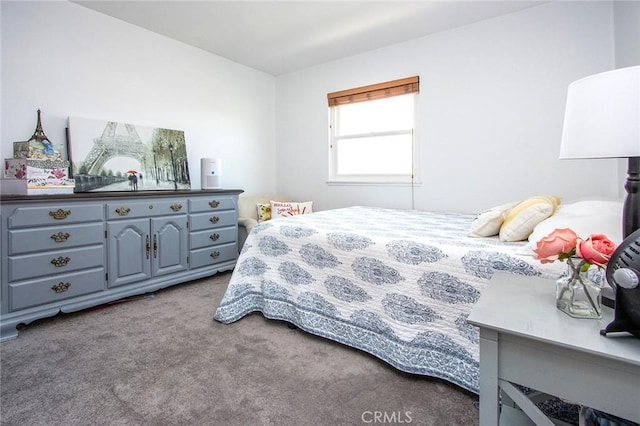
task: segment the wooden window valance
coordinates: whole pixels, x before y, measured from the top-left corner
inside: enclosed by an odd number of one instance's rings
[[[419,92],[419,76],[414,76],[397,80],[381,83],[340,91],[327,94],[329,107],[339,106],[351,103],[381,99],[389,97]]]

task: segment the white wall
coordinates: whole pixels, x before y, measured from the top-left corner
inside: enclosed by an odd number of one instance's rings
[[[62,141],[68,115],[182,129],[186,132],[193,188],[200,188],[199,158],[219,155],[224,161],[224,187],[244,189],[248,193],[283,193],[291,197],[315,200],[318,210],[355,204],[411,208],[412,188],[405,186],[327,186],[327,115],[326,96],[327,92],[413,75],[421,75],[419,138],[421,146],[422,184],[414,189],[416,209],[477,211],[491,205],[537,193],[555,193],[567,199],[590,195],[613,197],[621,195],[616,169],[627,169],[614,160],[557,160],[566,90],[570,81],[632,61],[639,45],[627,42],[637,31],[637,2],[628,2],[556,2],[275,78],[66,1],[22,2],[1,1],[0,6],[2,46],[1,55],[0,156],[11,157],[11,142],[30,138],[35,126],[35,111],[42,108],[44,129],[51,140]],[[614,51],[613,8],[616,20]]]
[[[640,65],[640,1],[619,1],[614,2],[615,41],[615,56],[616,68],[621,68],[631,66]]]
[[[219,157],[223,159],[223,185],[227,188],[238,188],[250,192],[273,192],[275,185],[275,77],[268,75],[66,1],[24,2],[1,1],[2,55],[1,158],[12,157],[12,142],[26,140],[35,132],[36,110],[41,109],[44,130],[49,139],[57,143],[64,142],[67,117],[74,116],[185,130],[192,188],[200,189],[200,157]]]
[[[632,66],[640,65],[640,2],[636,1],[624,1],[618,0],[613,3],[614,11],[615,56],[615,68],[622,68]],[[626,196],[626,191],[623,186],[627,176],[628,160],[619,160],[619,168],[618,172],[620,185],[619,186],[619,193],[620,197]]]
[[[567,84],[582,77],[614,68],[613,8],[609,2],[554,2],[533,8],[278,77],[276,114],[277,154],[277,191],[300,200],[314,199],[317,210],[357,204],[404,208],[412,208],[411,188],[407,186],[327,186],[327,92],[416,75],[420,76],[418,135],[421,150],[422,184],[415,188],[415,208],[425,210],[481,211],[489,206],[538,194],[556,194],[567,200],[591,195],[618,198],[618,160],[558,160]]]

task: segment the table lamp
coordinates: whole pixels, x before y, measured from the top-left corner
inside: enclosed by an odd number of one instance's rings
[[[576,81],[569,85],[568,90],[560,154],[560,159],[613,158],[628,158],[628,168],[625,186],[627,194],[623,208],[623,234],[625,238],[640,227],[640,66],[634,66],[596,74]]]

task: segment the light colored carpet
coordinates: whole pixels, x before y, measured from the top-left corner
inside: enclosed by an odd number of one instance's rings
[[[408,375],[365,353],[288,327],[283,323],[266,319],[259,313],[250,315],[229,326],[213,321],[213,315],[232,274],[227,272],[209,278],[165,289],[145,298],[37,321],[21,329],[18,339],[0,344],[0,424],[6,425],[353,425],[406,423],[420,425],[478,425],[477,396],[440,380]]]

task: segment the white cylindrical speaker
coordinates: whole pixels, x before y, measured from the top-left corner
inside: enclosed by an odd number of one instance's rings
[[[222,173],[221,166],[221,160],[214,158],[201,158],[201,189],[218,189],[222,188],[221,183],[221,177]]]

